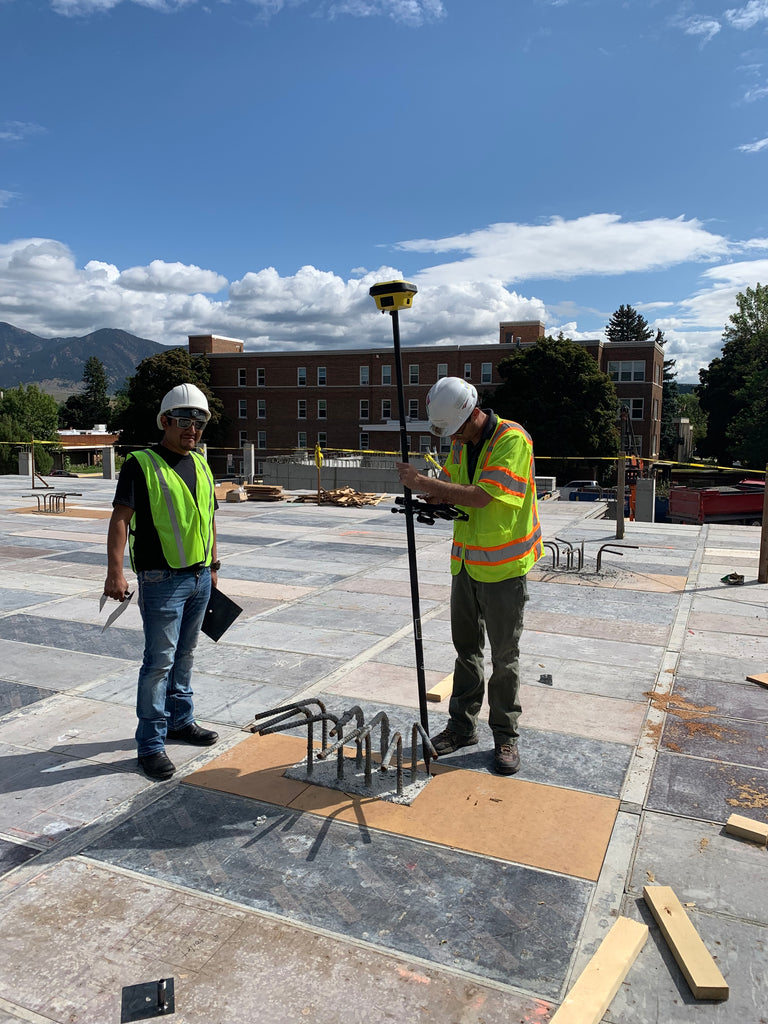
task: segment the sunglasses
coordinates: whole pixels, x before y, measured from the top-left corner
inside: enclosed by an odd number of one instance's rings
[[[199,431],[203,430],[206,424],[206,419],[187,416],[169,416],[169,418],[175,421],[178,427],[183,428],[187,428],[191,425],[194,425],[195,429]]]

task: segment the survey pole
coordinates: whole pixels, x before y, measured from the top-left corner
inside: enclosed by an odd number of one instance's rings
[[[392,322],[396,377],[399,412],[401,459],[405,464],[409,462],[403,374],[400,344],[399,308],[410,308],[413,296],[417,293],[416,287],[408,282],[394,281],[372,286],[369,292],[382,312],[389,312]],[[411,490],[404,486],[404,503],[414,638],[420,719],[423,730],[429,735],[429,730],[419,594],[414,521],[414,513]],[[426,744],[424,750],[425,769],[429,769],[430,756]]]

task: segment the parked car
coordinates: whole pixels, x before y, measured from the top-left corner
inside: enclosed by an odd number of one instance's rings
[[[581,479],[583,480],[573,480],[559,487],[559,501],[566,501],[570,500],[571,492],[580,490],[583,488],[598,488],[598,482],[595,480]]]
[[[50,475],[52,476],[65,477],[76,478],[79,476],[76,473],[64,470],[53,470]]]

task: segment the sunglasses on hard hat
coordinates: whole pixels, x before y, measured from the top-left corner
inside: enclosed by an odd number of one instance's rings
[[[166,413],[169,419],[173,419],[180,428],[187,428],[193,424],[196,430],[203,430],[207,422],[207,418],[202,410],[192,409],[186,409],[182,410],[174,409]]]

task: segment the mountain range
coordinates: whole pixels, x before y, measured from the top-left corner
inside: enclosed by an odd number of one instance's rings
[[[11,388],[21,384],[35,384],[42,390],[60,399],[80,390],[84,365],[89,357],[96,356],[104,366],[111,392],[121,386],[127,377],[133,375],[139,362],[145,358],[167,350],[167,346],[151,340],[140,338],[120,329],[104,328],[81,337],[59,337],[46,339],[7,323],[0,321],[0,388]]]

